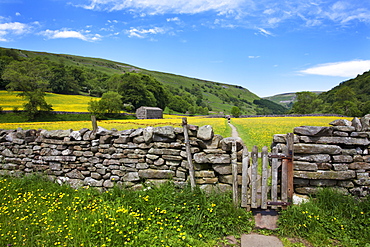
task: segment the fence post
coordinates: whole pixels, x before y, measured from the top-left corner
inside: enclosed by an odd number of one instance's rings
[[[184,133],[185,142],[187,158],[189,169],[189,177],[192,190],[196,185],[195,184],[195,182],[194,169],[192,161],[192,156],[191,151],[189,138],[188,131],[187,118],[182,118],[182,122]]]
[[[97,123],[96,116],[95,115],[91,115],[91,118],[93,130],[94,134],[96,132],[98,128]]]
[[[236,143],[235,139],[232,143],[232,151],[231,158],[232,172],[232,176],[233,182],[232,180],[233,194],[233,202],[236,207],[238,204],[238,181],[237,160],[237,152]]]

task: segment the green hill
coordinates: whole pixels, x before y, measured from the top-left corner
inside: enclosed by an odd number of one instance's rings
[[[127,64],[98,58],[85,57],[63,54],[57,54],[4,48],[0,48],[0,75],[5,66],[10,60],[6,57],[18,56],[18,58],[13,57],[13,59],[30,59],[40,57],[55,65],[54,67],[55,73],[62,73],[59,71],[68,69],[72,73],[75,85],[63,85],[64,87],[68,86],[70,90],[66,92],[70,93],[94,96],[99,96],[107,90],[102,85],[113,75],[122,74],[131,72],[145,74],[153,77],[164,85],[171,96],[176,95],[187,99],[194,107],[208,107],[211,114],[230,114],[232,106],[238,106],[241,110],[242,114],[280,114],[283,110],[279,105],[272,102],[260,102],[261,98],[248,90],[240,86],[203,80],[167,73],[156,71],[151,71]],[[54,88],[62,88],[56,83],[65,84],[69,84],[68,79],[59,79],[61,82],[54,82]],[[7,83],[0,80],[0,89],[4,89]],[[66,93],[61,91],[59,93]],[[52,90],[51,92],[57,92]]]
[[[281,105],[287,108],[288,109],[290,109],[295,101],[296,101],[296,97],[297,97],[295,92],[290,92],[292,93],[286,93],[274,95],[275,96],[264,97],[264,99],[266,99]],[[324,93],[321,91],[314,91],[312,92],[318,94]]]

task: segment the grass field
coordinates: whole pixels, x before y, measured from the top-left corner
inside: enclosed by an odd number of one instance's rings
[[[256,144],[260,149],[263,146],[270,146],[274,134],[285,134],[293,131],[294,127],[303,126],[328,126],[331,121],[338,119],[338,117],[263,117],[257,118],[233,118],[231,122],[238,130],[240,136],[250,150]],[[121,130],[139,128],[144,128],[148,126],[158,127],[159,126],[168,126],[181,127],[182,119],[179,117],[169,118],[172,116],[166,115],[164,119],[134,120],[108,120],[98,121],[98,125],[107,129],[114,129]],[[57,121],[53,122],[34,122],[12,123],[0,123],[0,129],[16,129],[20,127],[24,129],[45,129],[49,130],[62,129],[68,129],[79,130],[83,128],[92,128],[90,121]],[[188,123],[196,126],[210,125],[213,127],[215,134],[219,134],[225,137],[231,137],[231,130],[224,118],[187,117]],[[351,120],[349,117],[345,119]]]
[[[166,184],[160,187],[148,187],[144,190],[137,191],[115,188],[102,194],[93,188],[82,188],[76,191],[70,187],[59,185],[38,177],[27,176],[22,179],[0,177],[0,194],[2,195],[0,203],[0,246],[25,246],[29,247],[40,246],[48,247],[53,246],[91,246],[110,247],[123,246],[184,247],[191,246],[208,247],[215,246],[222,237],[233,234],[239,235],[251,231],[253,224],[251,213],[233,206],[230,194],[206,194],[199,189],[193,190],[189,186],[181,190],[170,184]]]
[[[91,99],[96,99],[88,96],[76,95],[65,95],[50,93],[46,93],[45,99],[47,103],[52,104],[53,110],[55,111],[78,112],[88,112],[87,108],[89,103]],[[17,96],[18,91],[11,92],[0,90],[0,107],[3,107],[3,110],[12,110],[16,107],[18,107],[18,110],[23,110],[23,104],[26,102],[22,98]]]
[[[272,140],[274,134],[284,134],[292,132],[295,127],[304,126],[328,126],[331,121],[338,119],[338,117],[274,117],[252,118],[233,118],[231,122],[238,130],[239,135],[250,150],[256,144],[260,149],[264,146],[270,147]],[[347,120],[351,120],[351,118],[346,118]]]

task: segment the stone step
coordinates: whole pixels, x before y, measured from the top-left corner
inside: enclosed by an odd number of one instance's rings
[[[255,221],[255,228],[261,229],[276,230],[277,228],[278,213],[276,210],[270,209],[265,209],[267,210],[261,209],[252,209]]]

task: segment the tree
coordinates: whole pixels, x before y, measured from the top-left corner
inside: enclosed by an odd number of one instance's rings
[[[118,92],[122,97],[123,102],[131,104],[136,108],[143,106],[156,106],[164,109],[168,102],[168,95],[167,91],[159,81],[150,76],[137,73],[128,73],[121,75],[114,75],[109,78],[107,82],[109,86],[110,90]]]
[[[358,107],[359,103],[356,97],[355,93],[351,88],[347,86],[342,86],[335,94],[335,101],[333,105],[332,103],[332,111],[333,111],[338,114],[342,114],[348,116],[357,116],[361,115],[361,113]]]
[[[45,92],[49,85],[50,71],[47,65],[43,63],[43,59],[37,58],[28,60],[22,61],[14,61],[9,64],[5,69],[2,76],[3,79],[9,81],[7,88],[9,90],[17,90],[21,91],[18,96],[22,97],[28,102],[24,104],[24,109],[29,119],[34,119],[40,112],[45,111],[52,111],[52,105],[46,103],[45,98]]]
[[[96,117],[101,118],[114,115],[115,114],[119,114],[123,107],[122,100],[121,101],[122,96],[116,92],[109,91],[109,92],[103,94],[101,99],[99,100],[91,100],[89,103],[88,109],[92,114],[98,116]]]
[[[231,115],[232,115],[237,118],[241,115],[241,109],[240,111],[239,107],[235,106],[233,106],[231,110]]]
[[[61,63],[57,64],[55,64],[51,66],[51,70],[52,76],[50,79],[50,87],[52,91],[53,92],[58,93],[62,93],[66,94],[71,93],[77,93],[79,88],[79,86],[77,82],[71,72],[66,66]]]
[[[168,105],[169,108],[177,112],[184,113],[189,110],[192,106],[185,98],[178,95],[176,95],[171,97],[170,102]]]
[[[318,98],[317,94],[307,91],[301,91],[303,92],[298,92],[296,93],[297,97],[297,101],[293,104],[292,111],[293,113],[302,114],[310,114],[318,111],[322,103],[322,100]]]

